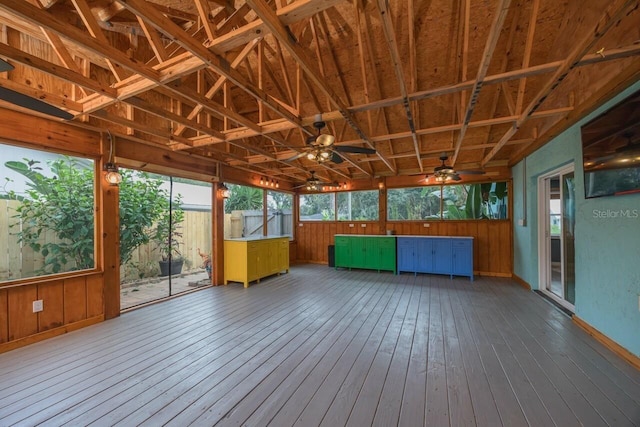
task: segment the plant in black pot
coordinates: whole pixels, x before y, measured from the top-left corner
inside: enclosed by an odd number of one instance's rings
[[[184,218],[184,212],[181,207],[182,199],[179,194],[170,204],[167,199],[167,208],[159,218],[154,234],[154,238],[157,242],[161,259],[159,260],[160,276],[165,276],[179,274],[181,273],[184,260],[180,251],[183,236],[181,231]]]

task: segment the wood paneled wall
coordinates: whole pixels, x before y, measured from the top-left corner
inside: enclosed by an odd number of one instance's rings
[[[46,337],[56,335],[103,320],[104,316],[103,291],[103,278],[101,273],[92,274],[6,288],[0,288],[0,353]],[[32,305],[35,300],[43,300],[43,312],[33,313]],[[38,337],[41,333],[45,336]]]
[[[475,220],[471,221],[395,222],[388,222],[385,228],[394,230],[397,235],[470,236],[474,238],[474,270],[476,274],[491,276],[511,277],[512,271],[512,254],[511,221],[501,220]],[[297,247],[296,253],[298,262],[328,263],[328,246],[334,244],[334,234],[383,234],[387,232],[376,222],[300,222],[296,228],[297,233],[296,237]],[[428,223],[429,227],[423,225]]]

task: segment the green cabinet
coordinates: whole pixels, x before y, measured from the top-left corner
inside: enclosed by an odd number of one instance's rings
[[[395,273],[396,269],[396,241],[395,237],[358,235],[336,235],[334,240],[335,246],[335,268],[350,268],[371,269],[381,271],[391,271]]]

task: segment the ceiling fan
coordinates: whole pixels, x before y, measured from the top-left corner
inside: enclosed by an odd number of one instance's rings
[[[322,119],[322,114],[316,114],[313,125],[317,130],[317,134],[309,137],[306,139],[307,147],[303,151],[285,161],[292,161],[305,156],[307,159],[321,163],[331,161],[338,164],[343,162],[343,158],[337,153],[371,154],[375,154],[376,150],[371,148],[365,147],[345,145],[334,146],[335,140],[335,136],[328,134],[322,134],[321,130],[327,125]]]
[[[4,87],[0,86],[0,99],[18,106],[38,112],[66,120],[71,120],[75,116],[68,112],[35,98],[23,94]],[[13,65],[0,58],[0,72],[10,71],[14,69]]]
[[[440,183],[444,183],[454,181],[461,181],[460,175],[469,174],[473,174],[480,175],[484,174],[484,171],[476,170],[466,170],[456,171],[453,167],[446,164],[448,157],[447,153],[443,152],[439,157],[441,164],[435,167],[433,174],[427,175],[426,179],[428,180],[432,177],[436,182]]]
[[[319,191],[326,187],[333,188],[339,188],[343,185],[335,181],[328,184],[315,176],[315,171],[310,171],[310,178],[307,179],[305,183],[293,188],[300,188],[304,187],[308,191]]]

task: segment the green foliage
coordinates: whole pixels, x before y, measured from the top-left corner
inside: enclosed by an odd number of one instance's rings
[[[168,198],[162,198],[161,203],[162,210],[156,226],[153,232],[153,239],[158,242],[158,248],[163,261],[168,261],[180,259],[182,255],[179,248],[182,238],[181,225],[184,220],[184,211],[181,207],[182,201],[181,195],[177,195],[174,199],[170,207]]]
[[[377,220],[379,217],[379,192],[376,190],[369,190],[367,191],[356,191],[336,193],[338,213],[338,220]]]
[[[273,191],[269,191],[268,194],[267,202],[269,210],[277,211],[281,211],[285,209],[291,209],[292,207],[293,196],[286,193]]]
[[[424,187],[418,187],[388,190],[388,216],[390,220],[419,220],[436,218],[440,218],[440,210],[441,188],[438,186],[426,186]]]
[[[94,267],[94,232],[95,212],[93,167],[80,159],[67,157],[47,163],[53,176],[44,176],[37,160],[6,161],[5,166],[27,178],[26,197],[10,191],[0,197],[21,201],[21,205],[17,209],[17,215],[21,220],[21,229],[16,232],[20,242],[43,256],[44,264],[41,273],[48,274]],[[148,174],[129,170],[120,170],[123,180],[119,187],[120,207],[120,265],[128,262],[137,248],[155,238],[162,244],[166,239],[160,239],[158,229],[165,225],[160,219],[168,218],[168,193],[161,188],[162,180],[150,178]],[[173,214],[174,223],[179,224],[185,216],[180,208]],[[179,208],[180,202],[178,197],[173,204]],[[53,234],[54,238],[45,238],[48,233]]]
[[[320,193],[316,194],[300,195],[300,215],[301,219],[311,217],[320,214],[323,221],[324,220],[334,220],[334,193]]]
[[[225,202],[225,213],[230,213],[235,210],[260,210],[263,206],[263,190],[259,188],[247,186],[228,184],[228,187],[230,191],[230,196]]]
[[[92,268],[94,264],[94,221],[93,170],[82,165],[77,159],[66,158],[50,162],[49,166],[55,177],[45,177],[41,172],[40,162],[26,159],[22,162],[10,161],[5,163],[6,167],[23,175],[28,179],[26,197],[19,197],[12,191],[5,196],[22,202],[17,209],[17,216],[21,218],[21,228],[18,232],[19,241],[44,257],[43,273],[57,273],[65,271]],[[45,236],[49,231],[55,235],[54,240]]]

